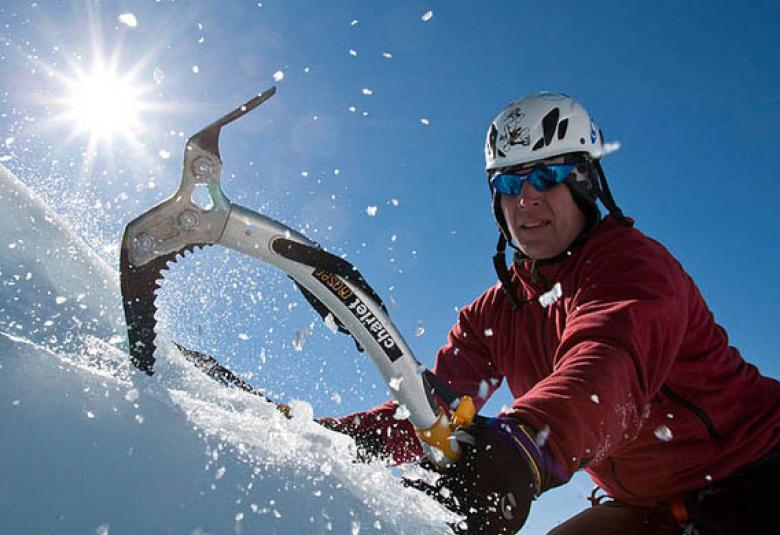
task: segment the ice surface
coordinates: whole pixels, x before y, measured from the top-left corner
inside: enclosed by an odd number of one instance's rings
[[[117,275],[28,189],[0,166],[0,224],[8,241],[22,245],[13,250],[0,247],[3,282],[19,267],[20,280],[0,285],[0,301],[6,306],[0,320],[0,417],[4,430],[0,453],[14,462],[3,467],[1,533],[378,533],[449,533],[444,522],[450,518],[434,501],[400,484],[397,476],[382,464],[366,465],[353,462],[354,444],[350,438],[322,428],[312,420],[311,406],[303,402],[292,403],[294,417],[288,420],[269,403],[256,396],[222,386],[191,366],[161,334],[154,377],[133,370],[125,351],[114,344],[125,332]],[[54,296],[67,297],[67,301],[56,305]]]

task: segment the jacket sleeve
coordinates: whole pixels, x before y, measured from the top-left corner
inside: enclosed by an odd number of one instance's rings
[[[563,478],[568,479],[577,469],[610,456],[638,435],[650,401],[662,385],[681,347],[688,320],[688,291],[687,276],[671,255],[658,244],[643,237],[625,240],[618,246],[613,246],[584,262],[573,297],[566,305],[566,323],[553,359],[553,372],[512,404],[517,416],[535,428],[549,431],[546,447],[550,451]]]
[[[475,301],[460,311],[458,320],[449,333],[447,343],[439,350],[433,371],[437,376],[445,381],[458,394],[471,396],[478,411],[499,387],[503,378],[496,368],[490,354],[490,349],[485,343],[485,337],[492,336],[492,332],[483,326],[486,315],[486,309],[493,307],[498,289],[494,287],[486,292]]]
[[[500,385],[501,379],[495,370],[479,330],[475,325],[488,297],[484,295],[459,312],[459,319],[448,335],[448,342],[439,350],[433,370],[435,374],[461,395],[471,395],[478,410]],[[366,457],[384,456],[399,464],[414,461],[424,454],[412,424],[406,419],[395,418],[398,405],[395,401],[389,401],[375,408],[336,419],[324,418],[319,421],[327,427],[351,436],[356,440],[360,456]]]

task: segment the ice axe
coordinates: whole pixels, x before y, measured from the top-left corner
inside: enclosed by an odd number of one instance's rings
[[[185,146],[181,185],[172,196],[129,223],[123,235],[120,259],[121,286],[132,364],[149,375],[153,375],[155,359],[155,293],[169,263],[176,262],[184,253],[210,245],[220,245],[261,260],[285,272],[300,289],[305,297],[326,321],[334,321],[340,331],[350,334],[356,342],[372,359],[397,401],[408,409],[410,419],[422,441],[434,448],[433,453],[444,464],[458,459],[461,449],[452,435],[456,428],[469,426],[475,414],[472,398],[456,396],[441,380],[419,363],[391,320],[381,299],[355,267],[345,260],[328,252],[302,234],[275,220],[230,202],[220,186],[222,164],[218,144],[221,128],[258,107],[275,94],[277,88],[271,87],[190,137]],[[247,390],[252,388],[218,363],[206,361],[206,368],[217,371],[209,374]],[[208,192],[208,202],[194,201],[193,196],[199,186]],[[189,352],[188,358],[197,362],[199,352]]]

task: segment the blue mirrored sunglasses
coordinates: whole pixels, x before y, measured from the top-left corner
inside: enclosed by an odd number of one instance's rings
[[[541,192],[550,190],[564,182],[578,164],[576,163],[562,163],[560,164],[547,164],[536,167],[526,172],[515,172],[509,171],[498,173],[490,178],[490,184],[493,189],[502,195],[513,196],[520,195],[524,181],[528,181],[536,190]]]

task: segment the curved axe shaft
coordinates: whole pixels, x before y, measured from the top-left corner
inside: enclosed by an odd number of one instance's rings
[[[282,223],[230,202],[220,187],[221,161],[218,150],[219,129],[263,103],[276,92],[272,87],[200,131],[187,141],[181,185],[175,194],[128,224],[123,237],[120,264],[121,283],[132,362],[149,374],[153,374],[155,343],[155,291],[167,265],[189,250],[207,245],[218,244],[262,260],[284,271],[303,289],[308,300],[325,316],[330,313],[338,325],[348,331],[373,360],[396,399],[409,409],[411,423],[424,430],[441,423],[443,414],[434,398],[428,372],[421,366],[389,317],[379,297],[353,266],[344,260],[323,250],[320,246]],[[210,203],[205,207],[193,201],[193,193],[198,185],[208,187]]]

